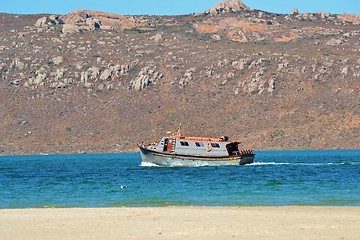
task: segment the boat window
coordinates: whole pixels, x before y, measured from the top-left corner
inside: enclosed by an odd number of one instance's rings
[[[201,142],[195,142],[196,146],[199,147],[203,147],[205,145]]]
[[[180,141],[181,146],[189,146],[189,143],[184,141]]]
[[[220,145],[217,143],[211,143],[211,146],[215,148],[220,148]]]

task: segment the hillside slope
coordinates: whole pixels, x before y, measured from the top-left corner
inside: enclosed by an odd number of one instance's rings
[[[41,153],[113,152],[135,150],[137,142],[156,140],[169,130],[175,130],[180,122],[187,135],[215,136],[228,135],[232,138],[241,140],[246,147],[256,149],[317,149],[360,148],[360,42],[359,15],[334,15],[326,13],[311,13],[282,15],[255,10],[240,5],[236,8],[223,6],[198,14],[182,16],[125,16],[89,11],[76,11],[63,16],[0,14],[0,154]]]

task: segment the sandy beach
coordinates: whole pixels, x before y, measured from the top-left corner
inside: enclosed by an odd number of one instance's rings
[[[1,239],[28,239],[110,239],[205,239],[209,240],[216,239],[360,239],[360,207],[302,207],[291,206],[287,207],[173,207],[151,208],[83,208],[51,209],[0,209],[0,233]]]

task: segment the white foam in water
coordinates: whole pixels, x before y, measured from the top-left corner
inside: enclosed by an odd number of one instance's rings
[[[255,165],[289,165],[290,163],[272,162],[255,162],[251,164],[246,165],[248,166]]]
[[[304,165],[313,166],[332,165],[342,165],[346,163],[295,163],[277,162],[253,162],[255,163],[244,165],[247,166],[252,166],[271,165]],[[143,162],[139,165],[142,167],[160,167],[162,166],[153,163],[147,162]],[[175,162],[169,167],[182,167],[187,166],[180,163]],[[195,164],[191,166],[194,167],[210,166],[208,165],[210,164]]]
[[[333,162],[327,163],[297,163],[293,163],[275,162],[254,162],[253,164],[249,164],[248,166],[255,165],[295,165],[312,166],[317,166],[334,165],[342,165],[347,164],[343,162],[339,163],[331,163]]]
[[[346,163],[337,163],[333,162],[335,163],[329,162],[331,163],[295,163],[299,165],[315,166],[319,166],[332,165],[343,165]]]
[[[211,166],[207,163],[204,163],[200,162],[192,163],[191,165],[185,164],[181,161],[174,161],[167,166],[172,167],[198,167]],[[140,166],[143,167],[164,167],[153,163],[147,162],[141,162]]]
[[[143,167],[161,167],[158,165],[153,163],[147,162],[141,162],[140,166]]]

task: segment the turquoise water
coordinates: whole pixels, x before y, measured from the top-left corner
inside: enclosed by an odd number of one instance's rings
[[[0,156],[0,208],[77,207],[97,207],[130,206],[140,207],[155,206],[266,206],[299,205],[354,206],[360,206],[360,150],[330,150],[326,151],[256,151],[255,164],[243,166],[181,168],[151,167],[142,167],[139,153],[115,154],[53,155],[9,156]]]

